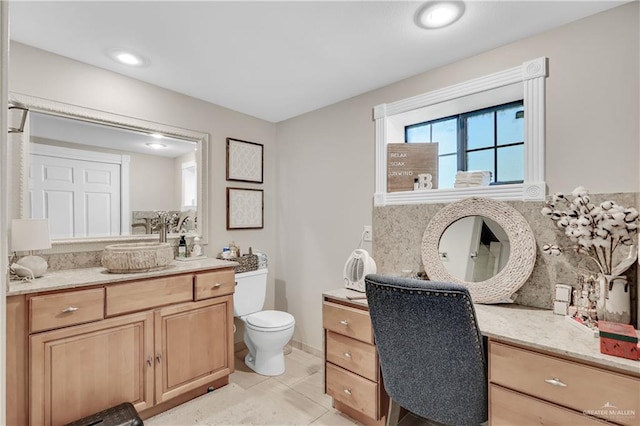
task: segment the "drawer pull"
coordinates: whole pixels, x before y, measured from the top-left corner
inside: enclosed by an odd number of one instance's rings
[[[151,367],[153,364],[153,360],[152,356],[148,356],[147,361],[148,366]]]
[[[157,354],[156,355],[156,359],[158,364],[162,363],[161,362],[161,354],[159,353]]]
[[[352,390],[349,388],[344,388],[344,393],[348,395],[352,395]]]
[[[347,358],[351,358],[352,356],[351,352],[347,351],[349,352],[345,352],[344,355]]]
[[[344,326],[348,326],[349,324],[348,320],[342,320],[341,319],[340,324]]]
[[[560,387],[567,387],[567,384],[566,384],[562,382],[557,378],[554,378],[550,379],[545,379],[545,382],[552,385]]]
[[[215,283],[213,286],[214,289],[217,288],[221,287],[223,285],[219,283]]]
[[[62,310],[62,313],[71,313],[77,311],[79,309],[78,307],[70,306]]]

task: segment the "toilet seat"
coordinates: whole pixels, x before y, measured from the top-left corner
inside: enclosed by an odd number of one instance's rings
[[[244,319],[247,327],[254,330],[268,332],[274,332],[284,330],[290,328],[295,324],[295,320],[293,316],[287,312],[271,310],[265,310],[248,315]]]

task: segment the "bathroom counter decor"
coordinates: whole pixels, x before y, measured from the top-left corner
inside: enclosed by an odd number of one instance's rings
[[[249,255],[244,255],[240,257],[231,257],[224,259],[220,260],[225,260],[232,261],[237,263],[235,270],[236,273],[241,273],[245,272],[254,271],[258,269],[258,256],[253,254],[247,254]]]

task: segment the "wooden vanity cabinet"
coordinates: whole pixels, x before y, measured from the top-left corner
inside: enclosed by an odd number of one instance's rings
[[[384,389],[377,352],[374,342],[372,326],[368,310],[365,306],[325,298],[323,305],[323,317],[325,357],[325,392],[333,398],[334,408],[365,424],[384,424],[388,408],[388,397]]]
[[[8,345],[16,344],[16,348],[8,351],[8,368],[16,367],[15,373],[8,376],[8,388],[14,385],[18,394],[7,399],[7,424],[61,425],[126,401],[132,403],[143,418],[165,410],[183,401],[196,391],[202,393],[211,385],[218,387],[228,383],[228,377],[234,370],[233,345],[233,294],[234,270],[228,267],[211,272],[207,271],[57,292],[12,296],[10,306],[18,323],[7,333]],[[210,291],[205,295],[195,296],[196,282],[216,289],[223,287],[221,292]],[[216,286],[212,279],[223,280],[224,285]],[[21,355],[27,359],[26,364],[19,361]],[[125,297],[129,289],[132,297]]]

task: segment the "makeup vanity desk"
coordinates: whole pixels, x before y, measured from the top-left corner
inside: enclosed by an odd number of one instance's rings
[[[539,424],[552,425],[574,424],[587,425],[605,424],[640,425],[640,362],[602,354],[599,345],[599,339],[578,329],[562,316],[554,315],[552,311],[514,305],[476,305],[475,309],[480,330],[488,340],[489,425]],[[345,288],[323,292],[323,326],[325,330],[325,392],[333,397],[335,408],[366,424],[384,424],[389,398],[384,391],[366,299],[348,299],[365,295]]]

